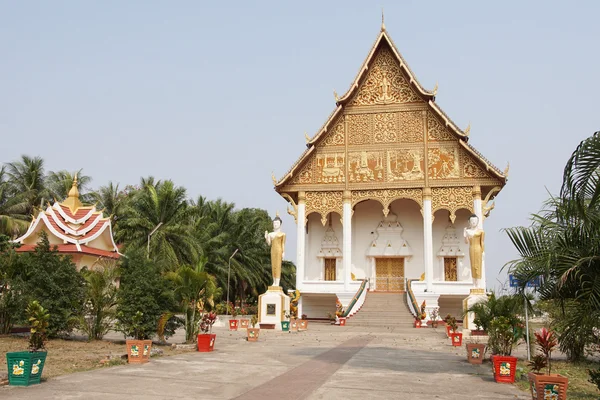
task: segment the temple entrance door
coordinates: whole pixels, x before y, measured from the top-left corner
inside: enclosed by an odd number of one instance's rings
[[[403,291],[405,290],[404,283],[404,260],[403,256],[398,258],[376,258],[376,284],[375,286],[377,291],[386,291],[390,292]]]
[[[444,260],[444,275],[445,281],[457,281],[457,258],[455,257],[445,257]]]
[[[336,279],[336,259],[334,258],[325,258],[325,269],[324,273],[326,282],[327,281],[335,281]]]

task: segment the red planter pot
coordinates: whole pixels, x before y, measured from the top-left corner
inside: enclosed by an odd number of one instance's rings
[[[229,330],[232,331],[237,331],[238,329],[238,323],[239,321],[235,319],[231,319],[233,320],[229,320]]]
[[[346,318],[344,317],[340,317],[339,320],[339,326],[345,326],[346,324]]]
[[[449,334],[451,335],[452,346],[458,347],[462,346],[462,333],[455,333],[457,332]]]
[[[243,329],[247,329],[249,326],[249,319],[240,319],[239,322],[239,327]]]
[[[420,328],[422,325],[422,321],[420,320],[415,320],[414,323],[414,327],[416,328]]]
[[[563,400],[567,399],[568,378],[558,374],[547,375],[530,372],[528,376],[530,384],[530,389],[533,400],[544,400],[548,398]]]
[[[517,358],[510,356],[504,356],[494,355],[492,359],[494,371],[494,378],[496,382],[501,383],[514,383],[517,364]]]
[[[484,356],[485,348],[485,344],[470,343],[466,345],[467,352],[467,356],[469,363],[474,364],[482,364]]]
[[[446,331],[447,337],[450,337],[451,333],[451,327],[448,325],[446,325]]]
[[[216,338],[216,334],[200,334],[197,337],[198,352],[212,352],[214,349],[214,345]]]
[[[126,340],[128,363],[146,363],[149,361],[151,350],[152,344],[152,340]]]

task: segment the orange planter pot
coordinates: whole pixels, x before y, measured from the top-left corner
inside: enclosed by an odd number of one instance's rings
[[[290,326],[289,331],[292,332],[298,332],[299,325],[298,320],[294,319],[291,319],[290,322]]]
[[[126,340],[128,363],[148,363],[150,355],[152,346],[152,340]]]
[[[340,317],[339,320],[339,326],[345,326],[346,324],[346,318],[344,317]]]
[[[422,325],[422,321],[420,320],[415,320],[414,323],[414,327],[416,328],[420,328]]]
[[[469,363],[474,364],[482,364],[484,356],[485,348],[485,344],[479,344],[471,343],[466,345],[467,352],[467,356]]]
[[[198,351],[201,352],[211,352],[214,350],[214,346],[216,338],[216,334],[198,334],[197,339],[197,343]]]
[[[249,320],[247,319],[240,319],[239,322],[239,327],[243,329],[247,329],[249,326]]]
[[[238,323],[239,321],[235,319],[231,319],[233,320],[229,320],[229,330],[232,331],[237,331],[238,329]]]
[[[514,383],[517,364],[517,358],[510,356],[504,356],[494,355],[492,359],[494,371],[494,378],[496,382],[501,383]]]
[[[307,330],[308,325],[308,321],[306,320],[299,320],[298,323],[298,330],[303,331],[303,330]]]
[[[528,376],[530,384],[530,390],[533,400],[544,400],[548,398],[562,400],[567,399],[568,378],[558,374],[547,375],[530,372]]]
[[[247,331],[247,341],[251,342],[255,342],[258,340],[260,329],[256,328],[248,328]]]
[[[451,336],[452,346],[458,347],[462,346],[462,333],[457,333],[455,332],[450,334]]]

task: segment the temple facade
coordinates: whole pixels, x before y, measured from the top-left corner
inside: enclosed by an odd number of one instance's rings
[[[95,206],[84,206],[80,200],[77,185],[76,175],[66,200],[62,202],[55,201],[53,205],[49,205],[34,218],[25,234],[14,241],[21,245],[16,252],[26,252],[33,251],[40,239],[41,232],[45,232],[51,246],[55,246],[58,252],[70,256],[79,270],[85,267],[92,269],[103,264],[103,260],[116,260],[121,256],[113,238],[110,218],[105,218],[101,211],[96,210]]]
[[[288,210],[297,222],[297,289],[301,291],[300,313],[312,318],[320,318],[335,310],[336,298],[348,307],[365,278],[371,291],[406,291],[408,279],[418,301],[426,300],[428,309],[439,305],[442,311],[460,309],[464,298],[477,286],[472,279],[468,245],[463,234],[471,214],[478,215],[479,230],[494,204],[494,199],[506,183],[508,170],[500,171],[469,143],[469,128],[462,130],[442,110],[435,101],[436,91],[423,88],[399,52],[382,24],[381,31],[348,91],[342,96],[335,94],[335,108],[325,123],[312,138],[308,136],[305,151],[280,180],[274,179],[275,190],[292,205]],[[478,286],[485,289],[485,266]]]

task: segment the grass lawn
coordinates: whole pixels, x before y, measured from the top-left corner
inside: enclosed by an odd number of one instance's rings
[[[48,354],[46,363],[43,372],[43,378],[47,379],[62,375],[115,365],[126,364],[126,360],[121,361],[118,356],[127,354],[124,342],[118,343],[106,341],[87,341],[54,339],[47,342],[46,347]],[[15,351],[26,351],[28,347],[28,339],[16,336],[1,336],[0,341],[0,376],[7,373],[6,357],[4,353]],[[170,345],[162,346],[153,345],[162,349],[165,355],[172,355],[193,350],[177,349],[172,349]],[[101,364],[100,360],[104,359],[109,355],[118,357],[105,364]]]
[[[552,373],[557,373],[569,378],[567,395],[569,400],[600,399],[600,392],[593,384],[588,381],[589,377],[587,370],[600,368],[600,363],[596,362],[573,363],[569,363],[565,361],[552,361]],[[518,387],[529,392],[529,385],[526,373],[521,380],[515,383]],[[518,367],[522,367],[528,373],[527,361],[519,360]]]

